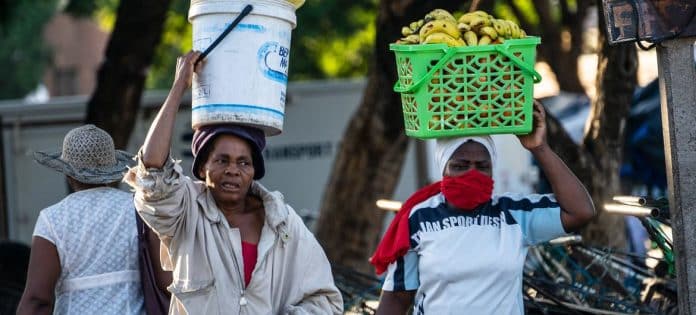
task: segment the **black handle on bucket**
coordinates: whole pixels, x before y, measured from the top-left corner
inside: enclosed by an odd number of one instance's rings
[[[202,60],[228,35],[239,23],[242,19],[252,11],[253,7],[252,5],[246,5],[240,13],[232,22],[213,42],[196,60],[194,66],[198,64]]]

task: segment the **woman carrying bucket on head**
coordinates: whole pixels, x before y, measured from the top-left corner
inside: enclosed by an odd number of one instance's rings
[[[200,182],[185,176],[178,162],[169,156],[175,118],[183,93],[190,85],[198,52],[190,52],[178,59],[174,84],[165,102],[150,128],[144,144],[137,158],[137,166],[129,171],[125,179],[135,190],[135,205],[140,215],[158,235],[167,251],[163,251],[162,263],[164,268],[173,270],[173,283],[168,288],[172,295],[170,314],[340,314],[342,310],[341,295],[334,284],[329,263],[321,247],[293,209],[284,202],[282,194],[270,191],[256,181],[263,177],[265,171],[262,151],[265,145],[265,135],[260,129],[229,123],[202,126],[195,130],[192,142],[194,159],[192,173]]]
[[[554,195],[525,195],[508,193],[498,196],[492,196],[493,187],[492,172],[496,164],[496,149],[491,136],[485,136],[437,139],[436,161],[443,177],[441,181],[417,191],[406,201],[389,227],[371,260],[378,273],[387,273],[377,314],[405,314],[412,303],[414,314],[523,314],[522,281],[522,270],[528,246],[549,240],[580,228],[594,216],[594,206],[585,188],[557,155],[551,150],[546,141],[545,113],[541,103],[534,102],[534,126],[531,134],[518,137],[523,147],[532,153],[550,182]]]

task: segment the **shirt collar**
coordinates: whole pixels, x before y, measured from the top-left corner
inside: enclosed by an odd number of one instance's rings
[[[261,198],[266,212],[266,223],[276,231],[280,225],[285,225],[289,214],[283,195],[277,191],[272,192],[256,181],[253,181],[250,189],[250,193]],[[204,188],[197,198],[197,202],[202,209],[205,217],[212,223],[218,223],[222,220],[223,216],[216,204],[214,199],[209,189]]]

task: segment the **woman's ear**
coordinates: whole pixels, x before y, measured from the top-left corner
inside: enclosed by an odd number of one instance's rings
[[[196,171],[199,178],[204,179],[205,181],[206,175],[206,174],[204,170],[205,169],[205,165],[200,165]]]

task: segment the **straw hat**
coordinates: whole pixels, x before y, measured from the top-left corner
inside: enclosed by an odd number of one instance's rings
[[[34,152],[35,161],[75,179],[83,183],[92,184],[105,184],[120,181],[130,165],[134,163],[132,155],[124,151],[116,150],[111,136],[103,130],[93,125],[89,124],[71,130],[66,135],[63,141],[62,151],[50,153],[42,152]]]

